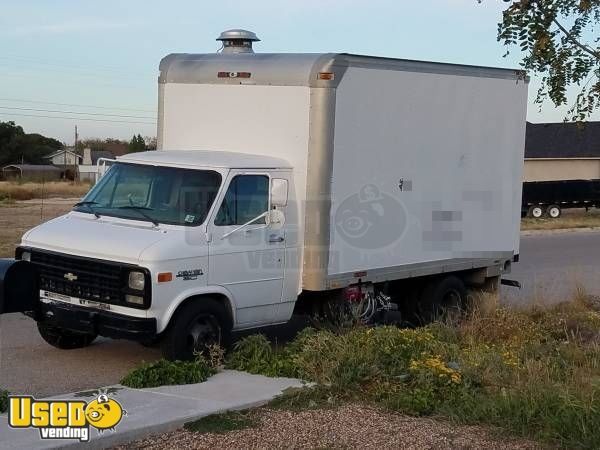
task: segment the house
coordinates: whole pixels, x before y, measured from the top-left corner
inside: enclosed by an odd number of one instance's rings
[[[50,154],[44,157],[50,164],[57,166],[76,166],[80,164],[82,157],[76,153],[71,149],[61,149]]]
[[[61,168],[51,165],[13,164],[15,165],[9,165],[2,168],[2,174],[4,179],[25,179],[39,181],[47,181],[60,180],[63,175],[63,171]]]
[[[569,123],[527,123],[525,152],[524,181],[547,181],[577,179],[600,179],[600,122],[588,122],[583,124]]]
[[[79,180],[84,181],[96,181],[98,172],[97,162],[101,159],[110,160],[114,159],[114,155],[108,151],[103,151],[99,150],[95,151],[88,148],[84,148],[82,162],[77,168]]]

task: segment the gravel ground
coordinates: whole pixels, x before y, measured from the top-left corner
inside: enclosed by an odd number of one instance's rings
[[[333,409],[310,410],[298,412],[265,409],[257,411],[259,425],[255,428],[233,431],[223,434],[207,433],[203,434],[181,430],[133,442],[117,450],[152,449],[301,449],[484,449],[542,449],[538,444],[527,441],[501,437],[485,428],[474,426],[458,426],[430,419],[408,417],[375,408],[353,404]]]

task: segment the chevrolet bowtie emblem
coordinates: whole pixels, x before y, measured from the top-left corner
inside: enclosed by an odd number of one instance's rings
[[[77,275],[76,275],[72,273],[66,273],[64,276],[65,279],[72,282],[77,280],[78,279]]]

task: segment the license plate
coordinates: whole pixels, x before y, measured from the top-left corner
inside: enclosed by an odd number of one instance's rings
[[[93,308],[105,310],[110,310],[111,308],[109,304],[98,302],[88,300],[47,291],[41,291],[40,294],[41,298],[49,300],[58,301]]]

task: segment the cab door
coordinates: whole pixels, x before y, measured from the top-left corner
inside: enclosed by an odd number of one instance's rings
[[[285,260],[285,227],[275,230],[269,224],[268,217],[263,217],[250,224],[246,224],[270,210],[270,175],[265,173],[242,171],[231,171],[226,182],[227,186],[209,223],[208,229],[210,238],[209,247],[209,284],[223,286],[233,294],[236,310],[236,326],[249,326],[273,323],[281,299],[283,286]]]

